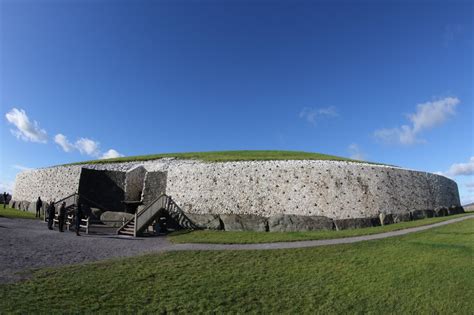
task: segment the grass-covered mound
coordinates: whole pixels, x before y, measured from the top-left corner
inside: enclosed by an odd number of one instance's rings
[[[186,231],[179,231],[169,235],[170,240],[174,243],[205,243],[228,244],[246,244],[261,243],[284,242],[331,239],[377,234],[387,232],[428,225],[468,215],[473,215],[468,213],[442,217],[428,218],[420,220],[404,222],[382,226],[355,229],[341,230],[299,231],[301,232],[265,232],[243,231],[216,231],[208,230]]]
[[[35,219],[35,214],[31,212],[18,210],[17,209],[9,208],[10,207],[3,208],[3,205],[0,205],[0,217],[8,218],[12,218],[31,219]]]
[[[32,280],[10,285],[0,285],[0,309],[2,313],[104,313],[191,313],[334,314],[471,314],[474,307],[474,271],[473,267],[474,235],[474,219],[400,237],[350,244],[301,249],[254,251],[206,251],[170,252],[38,271]]]
[[[77,163],[73,164],[81,164],[85,163],[90,164],[109,163],[153,160],[165,158],[194,159],[209,162],[249,161],[287,160],[326,160],[341,161],[364,162],[346,158],[324,154],[298,151],[250,151],[222,151],[200,152],[176,153],[169,153],[148,155],[124,157],[101,160],[95,160]]]

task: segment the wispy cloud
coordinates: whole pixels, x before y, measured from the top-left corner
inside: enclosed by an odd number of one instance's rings
[[[316,108],[304,107],[300,112],[299,117],[305,120],[314,125],[316,125],[318,120],[322,119],[324,117],[328,118],[340,116],[334,106],[328,106],[330,107],[322,108]]]
[[[76,141],[75,146],[79,151],[81,154],[85,154],[91,156],[98,156],[100,155],[99,146],[99,142],[93,140],[88,138],[80,138],[80,139]]]
[[[108,151],[103,154],[100,158],[101,159],[106,159],[122,157],[125,155],[120,154],[120,153],[113,149],[109,149]]]
[[[13,134],[19,139],[26,141],[41,143],[47,143],[47,134],[45,130],[40,128],[38,123],[35,121],[31,122],[25,111],[22,109],[12,108],[5,116],[8,122],[16,127],[15,129],[11,129],[12,134]]]
[[[450,166],[449,170],[445,173],[449,176],[460,176],[462,175],[467,176],[474,175],[474,156],[472,156],[468,162],[464,163],[456,163]]]
[[[367,159],[367,155],[364,153],[362,151],[359,146],[355,143],[353,143],[349,145],[348,149],[350,154],[350,158],[352,159],[359,160],[365,160]]]
[[[24,171],[32,170],[32,168],[16,164],[12,165],[12,167],[19,170]]]
[[[408,114],[407,117],[411,123],[411,124],[389,129],[380,129],[375,131],[374,134],[375,138],[387,143],[398,143],[404,145],[409,145],[426,142],[424,140],[418,138],[418,135],[424,131],[431,129],[443,123],[451,116],[455,115],[456,111],[456,107],[461,101],[455,97],[448,97],[436,101],[419,104],[418,103],[416,112],[412,114]]]
[[[54,138],[55,143],[56,143],[61,146],[62,149],[66,152],[71,152],[76,147],[71,143],[70,143],[65,135],[61,134],[57,134]]]
[[[100,146],[100,142],[87,138],[82,138],[78,139],[75,143],[71,143],[65,135],[62,134],[58,134],[54,137],[54,141],[66,152],[71,152],[77,149],[81,154],[86,155],[93,157],[97,157],[101,159],[120,157],[125,156],[120,153],[114,149],[110,149],[104,153],[101,153]]]

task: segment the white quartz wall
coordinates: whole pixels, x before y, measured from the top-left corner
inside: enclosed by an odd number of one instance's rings
[[[379,212],[390,213],[401,213],[416,210],[433,210],[437,208],[460,205],[457,186],[455,182],[445,177],[433,174],[385,166],[333,161],[272,161],[209,163],[168,159],[154,161],[116,164],[63,166],[24,172],[17,176],[13,198],[17,201],[35,201],[39,195],[45,200],[62,198],[77,191],[82,167],[101,170],[127,171],[141,165],[149,172],[144,175],[143,200],[149,202],[153,196],[165,191],[187,212],[199,214],[209,213],[216,214],[252,214],[267,216],[279,214],[320,215],[336,219],[369,217],[376,216]],[[128,174],[127,186],[137,194],[143,174],[142,170],[136,169]]]
[[[60,167],[46,168],[22,172],[17,175],[12,199],[18,201],[36,201],[39,195],[43,201],[58,200],[74,193],[78,190],[81,171],[81,166],[58,166]]]
[[[336,219],[369,217],[376,216],[381,212],[388,213],[397,213],[418,210],[425,210],[460,205],[457,186],[455,182],[443,176],[391,167],[366,164],[328,161],[267,161],[261,162],[207,163],[190,163],[168,168],[167,185],[166,192],[186,211],[191,213],[236,214],[253,214],[268,216],[279,214],[320,215]]]

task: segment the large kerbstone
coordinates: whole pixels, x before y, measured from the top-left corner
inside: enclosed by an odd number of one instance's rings
[[[277,215],[275,216],[271,216],[268,220],[269,231],[274,232],[283,232],[302,231],[325,230],[332,230],[334,227],[333,220],[329,218],[322,216],[310,216],[288,215]]]
[[[119,212],[107,211],[103,213],[102,213],[100,217],[100,220],[105,224],[112,227],[118,227],[122,226],[124,218],[126,222],[127,221],[133,218],[135,214],[124,213],[126,212]]]
[[[398,223],[403,222],[410,221],[412,220],[411,213],[407,212],[405,213],[398,213],[392,214],[393,219],[394,223]]]
[[[382,226],[394,223],[393,215],[392,214],[380,213],[379,215],[380,223]]]
[[[334,220],[335,225],[337,230],[353,229],[358,228],[363,228],[368,227],[379,226],[380,225],[380,221],[378,217],[374,218],[362,218],[344,219]]]
[[[9,205],[10,208],[15,208],[16,202],[15,200],[10,200]]]
[[[442,208],[435,209],[435,216],[437,217],[448,216],[449,212],[448,214],[448,209],[444,207]]]
[[[224,228],[223,227],[218,215],[208,214],[195,214],[185,213],[186,217],[187,217],[199,228],[204,229],[217,230],[221,230]]]
[[[220,215],[220,218],[223,224],[226,231],[261,231],[263,232],[268,231],[268,222],[267,218],[259,216],[253,215],[242,215],[226,214],[224,215]]]
[[[422,219],[426,218],[430,218],[435,216],[435,212],[432,210],[413,210],[415,211],[411,211],[413,221],[414,220]]]
[[[448,210],[449,215],[458,214],[464,213],[465,212],[463,207],[461,206],[451,206]]]

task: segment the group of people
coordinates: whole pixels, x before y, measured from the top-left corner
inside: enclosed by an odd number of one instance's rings
[[[59,232],[64,232],[64,223],[65,225],[67,211],[66,206],[66,202],[62,202],[59,208],[58,217]],[[56,201],[52,200],[49,205],[47,209],[47,213],[48,227],[49,230],[53,230],[53,225],[56,212],[55,202]],[[82,207],[80,202],[78,200],[75,215],[75,227],[76,235],[80,237],[80,225],[83,215]],[[39,196],[36,205],[36,217],[40,217],[40,212],[43,202]]]

